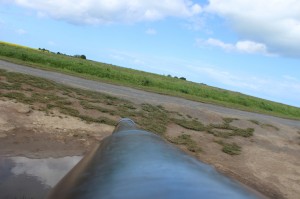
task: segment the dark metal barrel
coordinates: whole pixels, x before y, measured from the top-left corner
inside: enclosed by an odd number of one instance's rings
[[[234,181],[218,173],[211,167],[200,162],[186,153],[170,144],[167,143],[158,136],[152,133],[138,129],[133,121],[129,119],[122,119],[115,129],[112,135],[104,139],[101,144],[80,161],[56,186],[49,195],[48,199],[147,199],[156,199],[160,198],[173,199],[216,199],[220,198],[225,199],[247,199],[260,198],[254,192],[250,191]]]

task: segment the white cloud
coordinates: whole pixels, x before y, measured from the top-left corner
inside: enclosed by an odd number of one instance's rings
[[[157,31],[155,29],[151,28],[150,28],[146,30],[146,34],[151,35],[156,35],[157,33]]]
[[[82,159],[83,158],[79,156],[76,156],[72,157],[67,157],[55,159],[51,158],[47,159],[30,159],[23,157],[14,157],[10,159],[16,164],[16,166],[12,168],[12,172],[16,175],[25,174],[39,178],[43,183],[49,186],[53,187],[62,177]]]
[[[234,49],[234,45],[225,43],[224,42],[217,39],[210,38],[208,39],[205,41],[204,40],[204,44],[210,45],[212,46],[219,47],[227,51],[232,50]],[[198,41],[200,41],[199,39]]]
[[[202,12],[202,7],[198,4],[193,4],[195,5],[191,6],[191,10],[192,14],[200,14],[198,13]]]
[[[266,54],[267,52],[267,48],[265,44],[253,42],[254,41],[241,41],[237,42],[235,46],[238,51],[249,53],[259,53]]]
[[[254,41],[258,43],[264,43],[272,53],[290,56],[300,57],[300,1],[296,0],[263,0],[265,1],[257,0],[210,0],[208,5],[205,9],[206,12],[217,14],[225,18],[228,23],[239,35],[242,39]]]
[[[205,45],[222,48],[223,49],[226,51],[234,51],[243,53],[258,54],[270,55],[270,53],[268,53],[268,50],[265,44],[255,42],[246,40],[242,41],[239,41],[234,44],[230,43],[226,43],[220,40],[212,38],[210,38],[206,40],[198,39],[196,41],[199,46]]]
[[[189,0],[162,0],[158,1],[146,0],[126,0],[128,1],[120,0],[62,0],[13,0],[14,4],[35,10],[39,16],[46,16],[67,21],[72,23],[85,24],[96,24],[119,23],[133,23],[143,21],[153,21],[169,17],[191,17],[203,11],[200,5],[196,4]]]
[[[189,18],[184,25],[184,27],[188,28],[187,29],[196,31],[203,30],[203,29],[205,26],[205,21],[203,17],[199,16],[195,16],[190,18]]]
[[[27,34],[27,31],[23,29],[17,29],[16,32],[17,34],[22,35]]]
[[[48,41],[47,44],[51,46],[56,46],[56,43],[53,41]]]
[[[286,80],[297,82],[299,82],[300,84],[300,80],[299,80],[295,77],[289,75],[285,75],[282,77]]]

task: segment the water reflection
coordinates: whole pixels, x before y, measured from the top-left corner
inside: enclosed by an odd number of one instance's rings
[[[53,159],[55,158],[41,159],[31,159],[23,157],[13,157],[9,158],[5,157],[0,157],[0,198],[14,199],[23,198],[21,199],[28,198],[32,199],[39,198],[44,198],[47,193],[65,174],[79,162],[82,157],[80,156],[76,156],[72,157],[68,157]]]

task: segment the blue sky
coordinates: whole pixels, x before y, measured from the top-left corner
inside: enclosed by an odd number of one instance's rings
[[[292,0],[225,0],[192,1],[188,0],[162,0],[158,1],[148,0],[50,0],[0,0],[0,40],[37,48],[45,48],[55,52],[60,52],[72,55],[77,54],[85,54],[90,59],[160,74],[185,77],[189,80],[235,91],[295,106],[300,107],[300,1]]]

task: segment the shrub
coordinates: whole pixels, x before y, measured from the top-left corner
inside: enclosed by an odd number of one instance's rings
[[[235,143],[230,143],[232,144],[227,143],[226,142],[223,146],[222,150],[223,152],[228,154],[231,155],[239,155],[241,152],[241,147],[239,146]]]

